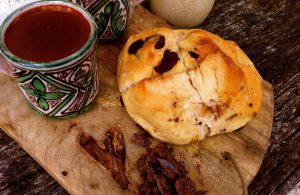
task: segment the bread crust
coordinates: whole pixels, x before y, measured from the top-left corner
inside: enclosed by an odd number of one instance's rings
[[[256,114],[260,108],[262,100],[262,79],[249,58],[233,41],[228,41],[201,29],[187,30],[173,30],[166,28],[153,28],[130,37],[119,55],[117,76],[118,80],[118,86],[128,113],[134,120],[154,137],[169,143],[181,145],[204,139],[207,136],[211,136],[236,130],[248,123]]]

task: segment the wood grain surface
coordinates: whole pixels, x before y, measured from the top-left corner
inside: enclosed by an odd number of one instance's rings
[[[295,1],[217,1],[213,11],[205,22],[201,27],[209,30],[226,38],[236,40],[254,62],[257,67],[264,78],[272,82],[274,86],[275,98],[275,106],[274,129],[269,149],[262,166],[257,176],[251,184],[249,188],[249,193],[258,194],[274,193],[275,194],[284,194],[293,188],[299,180],[299,97],[299,85],[300,81],[299,68],[299,24],[299,2]],[[44,171],[9,138],[0,131],[0,143],[1,147],[0,166],[0,194],[24,194],[29,193],[62,194],[66,193]]]
[[[100,85],[101,90],[90,111],[76,118],[65,120],[54,120],[40,116],[33,112],[25,101],[14,79],[4,76],[0,76],[0,88],[4,91],[0,96],[0,127],[19,144],[63,186],[72,194],[136,194],[141,179],[137,170],[136,162],[140,155],[145,152],[145,148],[137,146],[130,141],[133,134],[141,131],[122,106],[120,100],[120,95],[116,82],[117,60],[121,47],[131,35],[138,33],[147,28],[169,26],[164,20],[152,14],[144,8],[139,5],[132,14],[131,21],[123,38],[116,42],[99,44]],[[174,146],[175,158],[184,163],[190,177],[194,182],[199,190],[205,190],[209,194],[243,194],[257,172],[267,148],[272,129],[274,100],[272,86],[264,80],[263,85],[263,102],[261,108],[252,121],[238,131],[231,133],[210,137],[200,142],[184,146]],[[105,168],[106,166],[94,160],[94,153],[101,150],[97,144],[101,144],[105,138],[106,130],[119,125],[124,135],[127,156],[126,161],[127,174],[129,182],[128,190],[122,190]],[[89,147],[88,151],[83,147],[89,137],[95,140]],[[123,182],[122,188],[126,188]]]

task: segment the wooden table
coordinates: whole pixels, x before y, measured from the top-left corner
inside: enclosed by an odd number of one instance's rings
[[[226,39],[235,40],[253,61],[263,78],[273,84],[275,100],[275,111],[272,138],[260,170],[248,189],[250,194],[285,194],[292,190],[299,190],[300,176],[300,73],[300,1],[294,0],[229,0],[225,1],[217,0],[213,10],[205,22],[200,27],[217,34]],[[10,138],[2,131],[0,131],[0,194],[67,194],[67,192],[41,167],[21,148]]]

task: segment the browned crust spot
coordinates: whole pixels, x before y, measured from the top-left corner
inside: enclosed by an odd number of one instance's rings
[[[177,117],[173,119],[168,119],[169,122],[174,121],[175,122],[179,122],[179,117]]]

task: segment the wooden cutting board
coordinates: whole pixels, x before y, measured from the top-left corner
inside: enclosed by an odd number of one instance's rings
[[[30,108],[14,80],[4,75],[0,75],[0,127],[19,144],[63,186],[72,194],[133,194],[137,192],[137,186],[141,179],[136,168],[136,161],[145,149],[132,143],[131,138],[134,132],[142,132],[131,119],[120,102],[120,94],[117,89],[116,74],[117,58],[122,46],[129,36],[147,28],[165,26],[169,26],[165,21],[150,13],[142,7],[137,7],[134,11],[127,31],[122,39],[111,43],[104,43],[99,46],[99,64],[101,72],[101,91],[91,109],[87,112],[76,118],[65,120],[55,120],[39,116]],[[274,105],[272,85],[263,80],[263,103],[260,111],[250,123],[241,129],[232,133],[225,134],[207,138],[203,141],[186,146],[174,146],[176,158],[184,162],[189,176],[196,185],[197,189],[206,190],[208,194],[245,194],[247,187],[257,172],[267,148],[272,129],[273,109]],[[115,125],[119,126],[124,134],[127,154],[126,165],[126,170],[129,180],[128,190],[122,190],[100,163],[93,159],[79,144],[79,134],[84,133],[90,135],[100,146],[103,141],[105,132]]]

